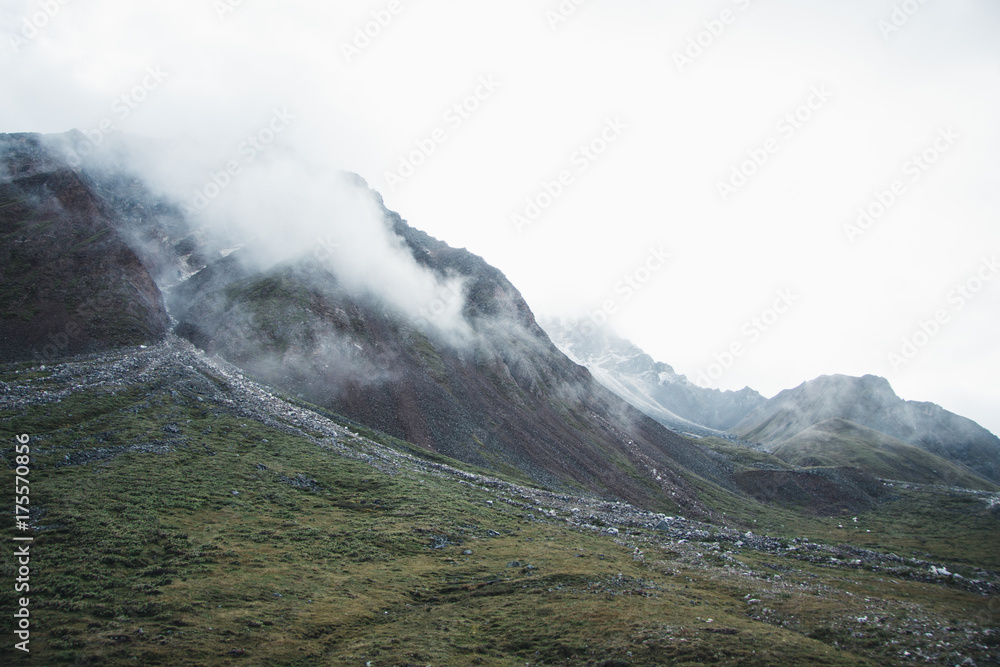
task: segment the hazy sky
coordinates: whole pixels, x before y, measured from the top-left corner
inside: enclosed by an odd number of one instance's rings
[[[251,0],[85,1],[6,0],[0,6],[0,131],[60,132],[77,127],[99,142],[108,130],[193,139],[218,157],[218,167],[255,153],[301,153],[313,164],[360,172],[410,224],[484,257],[507,274],[538,314],[590,313],[692,379],[702,376],[720,388],[754,387],[768,396],[824,373],[882,374],[905,399],[935,401],[1000,433],[1000,220],[1000,6],[993,0],[797,0],[503,2],[420,0],[337,3]]]

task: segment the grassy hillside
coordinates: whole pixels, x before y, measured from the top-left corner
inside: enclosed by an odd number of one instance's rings
[[[770,452],[779,459],[797,466],[839,466],[856,467],[881,478],[928,484],[940,484],[975,489],[996,491],[1000,488],[975,474],[931,453],[876,431],[845,420],[835,419],[822,422],[772,447]]]
[[[453,462],[367,430],[363,435],[302,409],[191,353],[164,347],[40,370],[24,364],[0,367],[0,423],[7,434],[32,434],[32,656],[14,656],[9,642],[0,648],[2,664],[153,665],[649,665],[896,664],[908,656],[927,656],[932,664],[987,663],[999,646],[1000,599],[973,592],[972,579],[996,578],[975,568],[995,565],[1000,521],[978,495],[946,507],[924,502],[912,517],[905,502],[862,520],[879,535],[752,503],[705,484],[702,496],[742,532],[671,519],[672,531],[654,530],[655,517],[619,503],[545,493],[446,465]],[[923,566],[853,565],[842,546],[811,552],[802,538],[838,544],[873,539],[885,550],[902,550],[915,539],[931,545],[947,527],[953,539],[979,543],[984,551],[966,550],[963,562],[942,560],[966,581],[928,577]],[[0,579],[12,582],[15,568],[9,558],[0,563]],[[0,607],[13,609],[13,591],[0,586]],[[742,535],[755,520],[753,535],[775,528],[775,540]],[[900,488],[899,498],[917,498],[923,490]],[[12,451],[3,454],[12,481]],[[13,535],[7,516],[2,539]],[[881,531],[892,522],[900,532]]]
[[[692,440],[695,444],[705,447],[722,456],[732,464],[736,470],[771,468],[777,470],[789,470],[796,467],[761,449],[755,449],[715,437],[704,437]]]

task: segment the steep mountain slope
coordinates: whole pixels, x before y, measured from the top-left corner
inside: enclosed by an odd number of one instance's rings
[[[77,193],[91,215],[74,217],[74,234],[54,247],[74,243],[84,233],[104,240],[93,255],[81,256],[74,275],[69,266],[54,272],[55,279],[70,285],[75,278],[90,292],[99,280],[144,295],[151,307],[138,336],[94,329],[108,346],[148,341],[165,331],[168,319],[159,295],[164,291],[179,333],[203,348],[237,363],[262,380],[394,436],[474,464],[564,490],[581,489],[669,511],[707,512],[690,480],[696,474],[733,489],[730,466],[637,411],[595,382],[589,372],[562,355],[538,326],[528,306],[502,273],[472,253],[453,248],[409,226],[355,175],[339,175],[328,182],[315,179],[269,196],[277,217],[259,220],[257,229],[235,225],[245,236],[227,236],[229,255],[204,223],[153,191],[129,167],[130,137],[121,138],[111,154],[97,152],[74,170],[58,157],[65,137],[15,137],[33,147],[18,168],[14,148],[4,152],[21,189],[27,174],[44,170],[67,180],[61,191]],[[275,253],[274,240],[254,240],[262,227],[284,231],[288,216],[319,215],[336,219],[342,234],[361,231],[391,247],[369,261],[394,264],[382,272],[381,292],[345,268],[354,258],[343,254],[319,262],[307,236]],[[415,306],[392,293],[415,294],[398,276],[453,285],[460,311],[446,327],[432,302]],[[328,201],[346,202],[342,210],[300,209],[294,197],[325,187],[349,193]],[[116,294],[99,321],[119,328],[137,318],[130,294]],[[16,217],[45,213],[44,200],[39,198],[16,210]],[[144,158],[155,160],[157,145],[142,145]],[[409,273],[395,273],[395,263],[415,265]],[[372,275],[387,267],[369,264],[361,272]],[[32,295],[25,303],[31,308],[46,300]],[[377,220],[352,218],[374,210]],[[47,257],[41,263],[50,272],[55,265]]]
[[[659,506],[677,504],[693,511],[698,505],[692,488],[680,473],[685,469],[732,487],[728,466],[639,412],[596,383],[590,374],[558,351],[535,322],[529,307],[502,273],[467,251],[452,248],[410,227],[395,214],[384,211],[386,223],[404,241],[418,262],[442,277],[459,275],[465,280],[463,316],[472,333],[470,339],[457,341],[410,321],[376,299],[355,295],[338,280],[335,269],[309,261],[292,261],[259,272],[242,250],[212,264],[172,292],[170,303],[180,323],[178,332],[208,351],[222,355],[266,381],[388,433],[459,459],[501,472],[525,474],[537,482],[560,488],[576,487]]]
[[[144,266],[117,230],[117,212],[93,192],[91,182],[51,155],[37,135],[0,135],[0,350],[0,360],[31,359],[50,361],[68,355],[160,340],[170,326],[160,292]]]
[[[876,477],[926,484],[944,484],[966,488],[995,491],[1000,489],[979,476],[940,457],[874,430],[840,419],[832,419],[817,424],[774,446],[769,447],[770,452],[783,461],[798,466],[830,466],[857,467]]]
[[[579,321],[547,317],[540,322],[556,345],[573,360],[589,369],[600,382],[619,396],[658,421],[674,429],[700,432],[699,427],[720,431],[728,431],[767,400],[750,387],[734,392],[699,387],[665,363],[657,362],[632,343],[615,335],[606,328],[595,328]]]
[[[817,424],[833,419],[842,419],[877,431],[962,465],[995,483],[1000,483],[1000,439],[971,420],[959,416],[931,403],[908,401],[898,398],[885,378],[868,375],[860,378],[835,375],[819,378],[778,394],[743,420],[733,431],[740,437],[770,445],[776,445]]]

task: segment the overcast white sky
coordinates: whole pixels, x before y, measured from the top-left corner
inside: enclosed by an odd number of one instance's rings
[[[360,172],[414,226],[484,257],[505,272],[539,315],[610,311],[610,326],[692,379],[714,370],[713,386],[736,389],[748,384],[768,396],[822,374],[881,374],[906,399],[935,401],[1000,433],[1000,279],[986,263],[1000,253],[1000,5],[993,0],[720,0],[715,2],[627,0],[474,1],[412,0],[341,3],[251,0],[83,1],[5,0],[0,7],[0,132],[108,128],[163,137],[188,136],[215,150],[221,164],[283,108],[296,117],[268,150],[298,149],[316,163]],[[420,145],[434,150],[401,183],[391,177]],[[879,194],[888,208],[865,229],[844,232],[863,206],[879,213]],[[527,215],[529,197],[545,209],[527,224],[515,225],[513,214]],[[783,291],[787,296],[774,323],[757,327]],[[903,357],[904,337],[919,347],[906,363],[891,363],[891,352]],[[663,267],[651,259],[652,249],[672,256]],[[940,322],[925,336],[920,323],[937,316]],[[732,182],[734,167],[750,175]],[[736,343],[740,355],[723,356]]]

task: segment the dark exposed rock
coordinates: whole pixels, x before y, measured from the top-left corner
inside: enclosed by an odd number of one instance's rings
[[[119,213],[93,192],[93,184],[83,175],[71,169],[45,146],[39,134],[0,135],[0,167],[9,177],[0,181],[0,314],[0,360],[33,360],[44,362],[78,354],[161,340],[170,325],[161,294],[151,276],[117,229]]]

